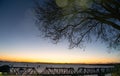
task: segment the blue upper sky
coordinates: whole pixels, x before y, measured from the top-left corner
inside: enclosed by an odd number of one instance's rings
[[[115,62],[120,62],[120,51],[115,51],[114,49],[110,49],[106,48],[105,44],[99,42],[99,41],[91,43],[86,45],[86,48],[84,52],[81,48],[68,49],[68,43],[65,41],[61,42],[57,44],[53,44],[47,39],[40,37],[40,33],[38,29],[35,24],[35,19],[33,10],[34,6],[34,4],[33,0],[0,0],[0,60],[5,60],[20,61],[24,61],[43,62],[50,62],[71,63],[73,62],[78,63],[83,62],[87,63],[92,62]],[[40,4],[41,4],[45,3],[43,1],[45,0],[39,0]],[[111,53],[108,52],[112,51],[111,52]]]

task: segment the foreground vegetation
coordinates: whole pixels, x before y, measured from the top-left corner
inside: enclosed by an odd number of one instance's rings
[[[112,76],[120,76],[120,64],[116,64],[115,66],[114,73],[113,71]]]

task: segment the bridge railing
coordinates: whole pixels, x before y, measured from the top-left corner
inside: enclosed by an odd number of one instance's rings
[[[76,74],[85,75],[100,74],[99,73],[105,74],[112,73],[114,68],[89,68],[79,67],[77,71],[76,70]]]
[[[46,67],[42,72],[38,72],[35,67],[10,67],[10,74],[13,75],[90,75],[97,74],[99,76],[104,76],[105,74],[112,73],[114,69],[115,68],[109,67],[111,68],[91,68],[79,67],[76,71],[74,68],[70,67],[71,68],[59,67]]]
[[[33,67],[11,67],[10,70],[10,74],[15,75],[32,75],[39,74],[35,68]]]
[[[43,71],[43,72],[40,73],[42,74],[74,74],[75,73],[74,68],[56,68],[46,67]]]

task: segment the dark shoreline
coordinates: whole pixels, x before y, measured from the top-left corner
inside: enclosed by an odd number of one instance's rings
[[[107,66],[120,65],[120,63],[89,63],[91,64],[83,63],[50,63],[38,62],[19,62],[7,61],[0,61],[0,65],[2,63],[18,63],[31,64],[51,64],[60,65],[58,64],[63,65],[97,65],[95,66],[99,65],[106,66],[107,64]]]

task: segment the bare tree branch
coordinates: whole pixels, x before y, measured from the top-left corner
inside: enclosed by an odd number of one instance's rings
[[[64,8],[58,6],[55,2],[55,0],[52,0],[52,2],[47,2],[46,5],[48,7],[37,6],[35,9],[36,16],[37,20],[37,24],[39,29],[44,36],[56,42],[58,42],[63,39],[67,39],[70,44],[70,48],[79,47],[83,47],[84,42],[90,42],[95,39],[103,41],[103,42],[108,44],[109,47],[117,48],[120,49],[120,1],[118,0],[108,0],[110,1],[102,0],[91,0],[92,2],[92,4],[88,7],[84,9],[80,6],[78,4],[78,6],[74,3],[75,1],[73,0],[72,4],[67,6]]]

